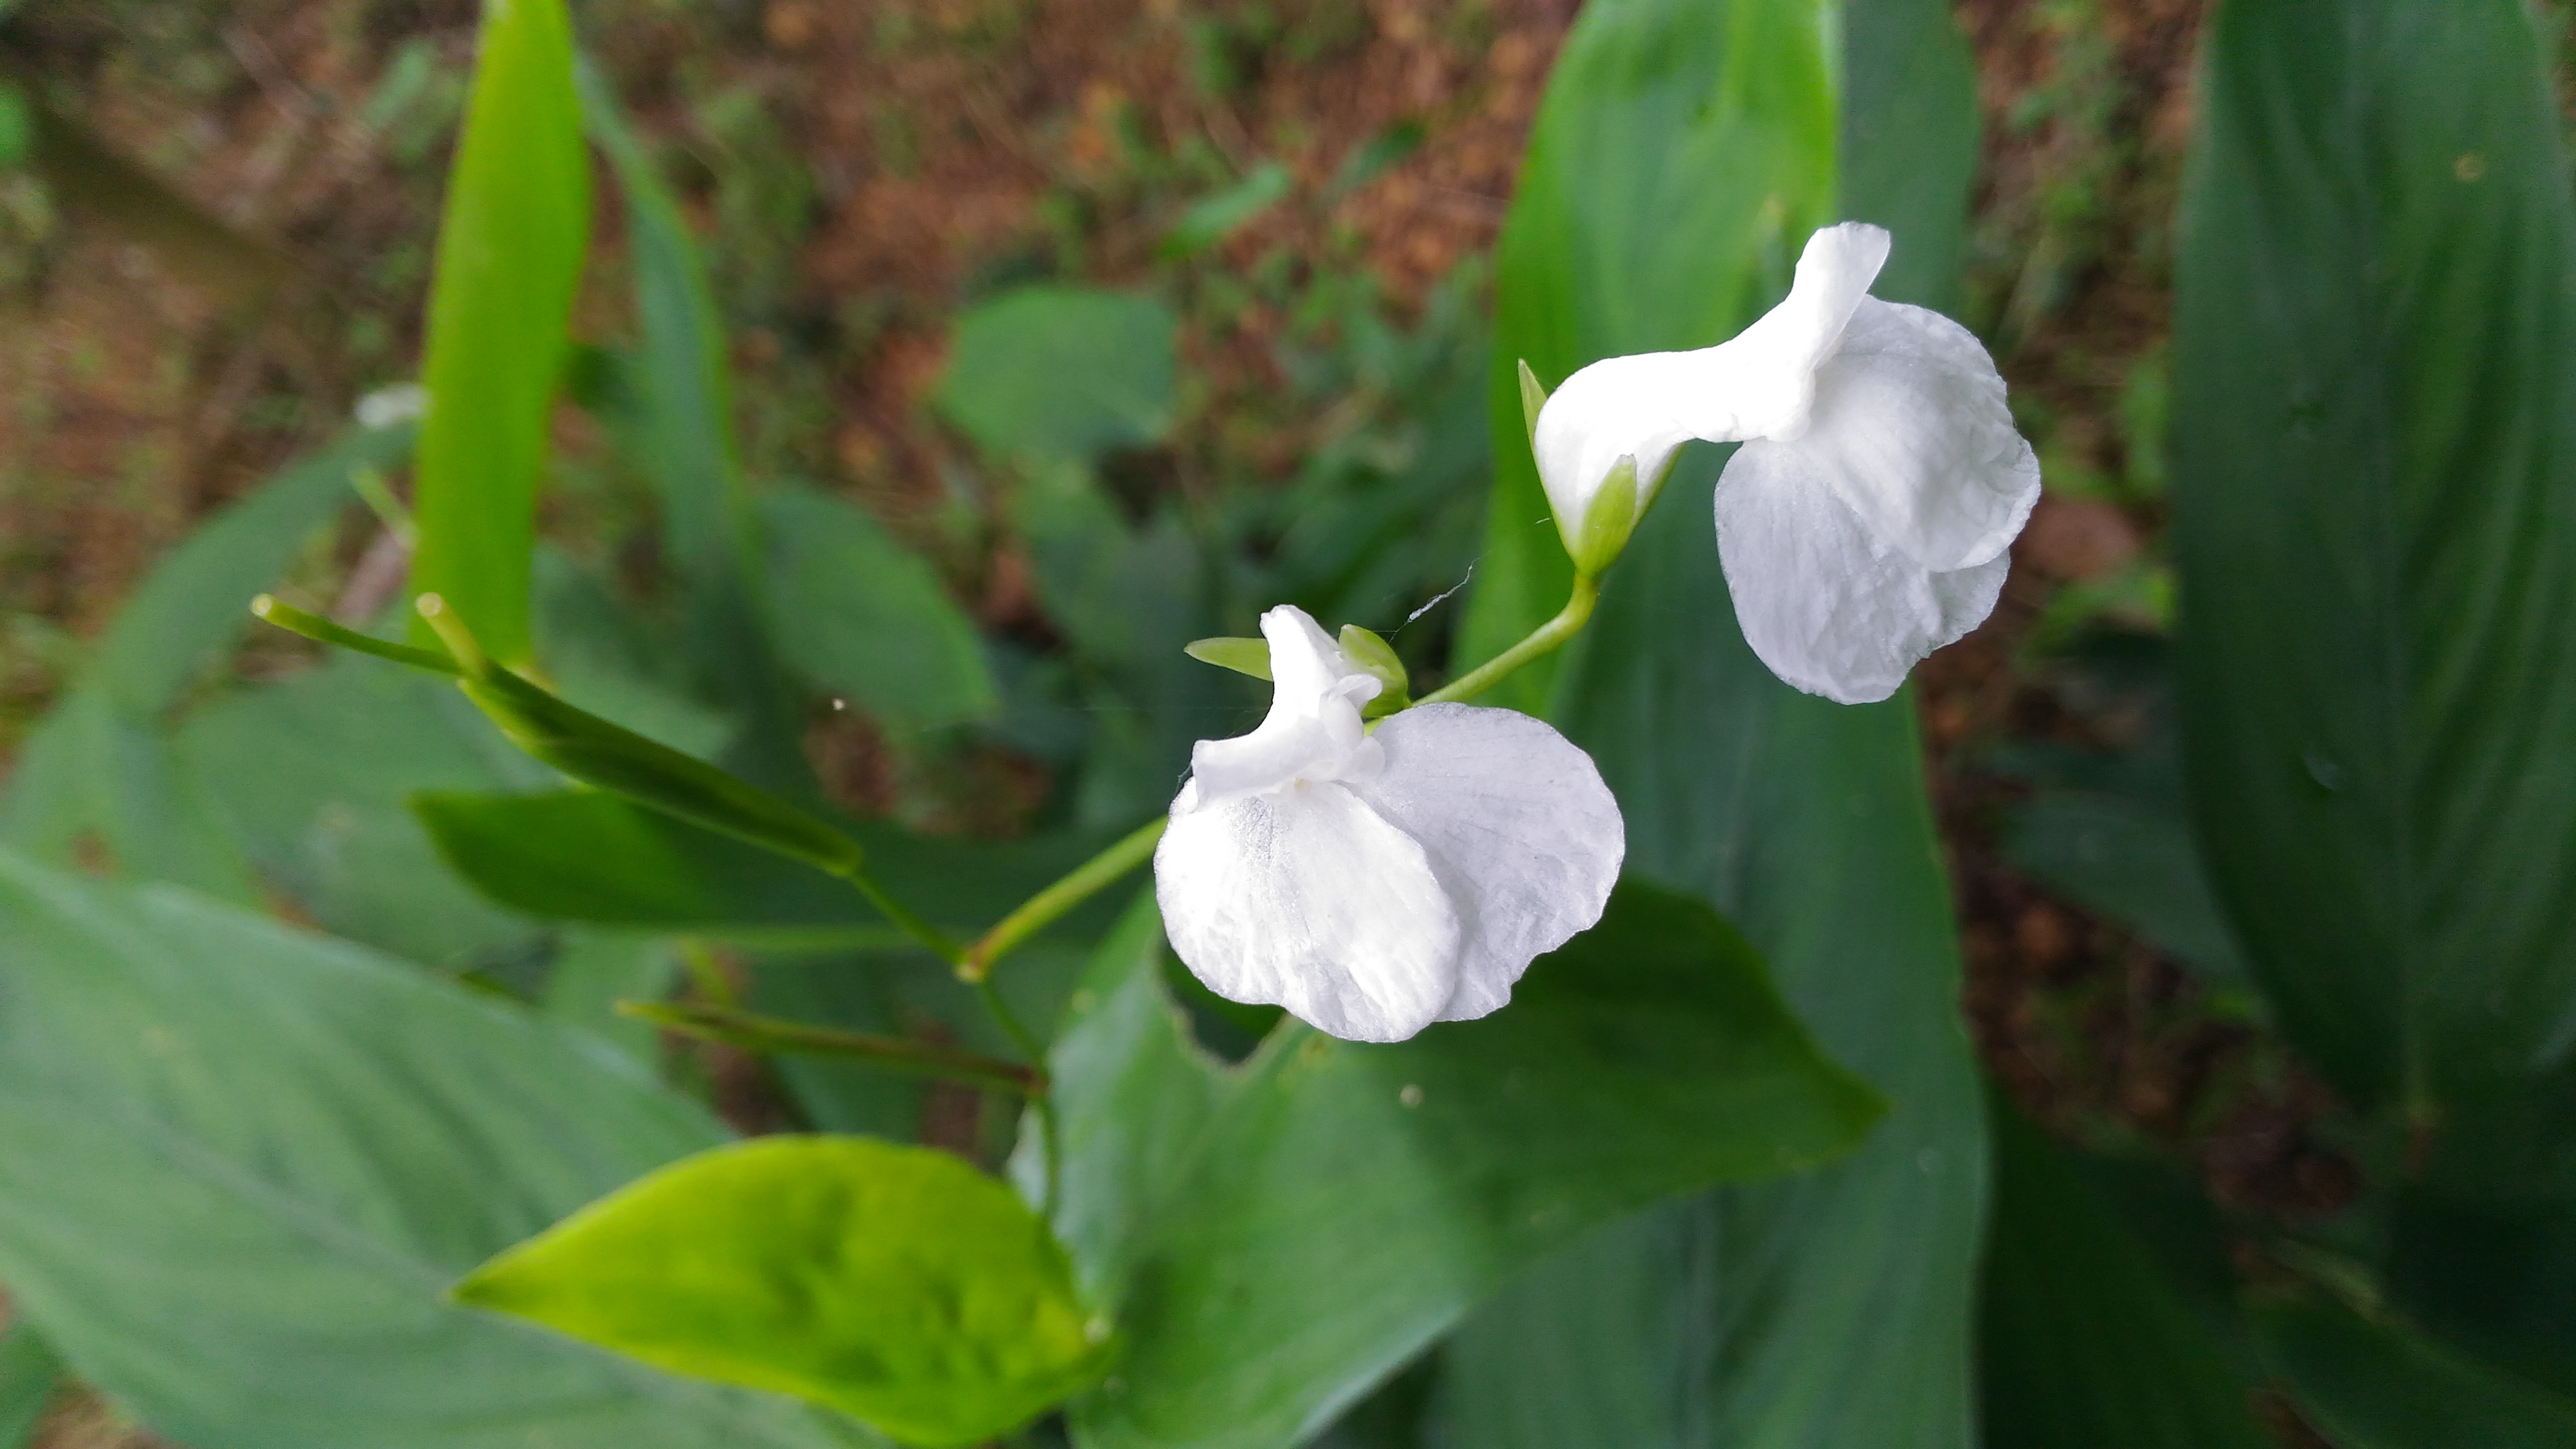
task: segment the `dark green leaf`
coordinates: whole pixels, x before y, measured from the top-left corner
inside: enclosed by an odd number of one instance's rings
[[[51,1346],[23,1318],[12,1322],[0,1339],[0,1449],[19,1449],[31,1442],[62,1379],[61,1365]]]
[[[1758,664],[1733,626],[1710,521],[1714,453],[1690,448],[1607,583],[1598,615],[1561,670],[1553,716],[1598,761],[1626,816],[1630,869],[1711,900],[1765,953],[1792,1005],[1826,1048],[1893,1100],[1893,1111],[1860,1152],[1802,1179],[1714,1193],[1598,1235],[1509,1290],[1453,1339],[1448,1388],[1457,1438],[1485,1449],[1812,1444],[1847,1449],[1961,1449],[1971,1441],[1971,1314],[1986,1181],[1983,1112],[1956,1007],[1957,955],[1908,700],[1852,709],[1793,693]],[[1558,65],[1504,240],[1492,393],[1499,482],[1466,661],[1518,636],[1560,606],[1566,563],[1527,457],[1513,359],[1527,356],[1545,383],[1598,356],[1721,341],[1769,300],[1810,227],[1834,218],[1836,130],[1817,7],[1797,0],[1734,0],[1720,23],[1705,4],[1616,0],[1587,8]],[[1959,254],[1975,118],[1972,72],[1948,8],[1932,0],[1880,0],[1846,8],[1840,208],[1891,226],[1896,258],[1877,291],[1895,300],[1937,304],[1948,289],[1936,261]]]
[[[2401,1105],[2428,1122],[2491,1082],[2567,1063],[2576,1033],[2576,631],[2576,291],[2576,225],[2551,89],[2527,7],[2512,0],[2249,0],[2224,6],[2205,45],[2207,121],[2193,162],[2178,275],[2174,465],[2183,725],[2197,822],[2215,880],[2287,1031],[2359,1106]]]
[[[545,981],[540,1004],[548,1016],[605,1038],[634,1060],[649,1067],[659,1060],[658,1034],[651,1024],[618,1011],[621,1001],[657,1001],[669,992],[680,971],[673,944],[662,938],[607,931],[581,930],[568,933]]]
[[[170,1439],[207,1449],[516,1449],[539,1442],[567,1449],[818,1449],[848,1438],[798,1406],[690,1384],[439,1301],[445,1287],[481,1260],[640,1173],[723,1140],[713,1120],[592,1039],[379,957],[174,891],[93,885],[0,854],[0,1278],[74,1369]]]
[[[1142,904],[1075,997],[1070,1026],[1050,1060],[1066,1122],[1067,1176],[1059,1228],[1095,1291],[1116,1300],[1129,1349],[1114,1378],[1072,1411],[1085,1445],[1275,1446],[1312,1434],[1517,1270],[1605,1219],[1709,1182],[1778,1176],[1849,1149],[1881,1111],[1875,1095],[1822,1057],[1774,996],[1757,956],[1704,905],[1632,882],[1617,891],[1602,924],[1534,965],[1507,1009],[1479,1021],[1439,1025],[1399,1046],[1355,1046],[1295,1026],[1277,1034],[1239,1071],[1200,1055],[1160,983],[1155,920]]]
[[[1049,285],[1014,291],[966,312],[956,323],[949,363],[938,387],[938,405],[980,448],[997,458],[1025,456],[1057,461],[1081,461],[1110,450],[1158,442],[1174,416],[1175,318],[1167,306],[1146,297]]]
[[[419,543],[410,578],[413,592],[437,592],[476,629],[488,649],[507,664],[526,663],[530,649],[528,592],[536,490],[546,452],[550,410],[568,350],[567,324],[587,246],[590,215],[590,168],[574,84],[570,24],[563,0],[495,0],[484,8],[474,85],[447,193],[430,301],[423,379],[431,401],[419,437],[415,491]]]
[[[2247,1390],[2144,1248],[2096,1195],[2075,1161],[2006,1105],[1997,1104],[1995,1137],[1997,1182],[1978,1336],[1985,1449],[2267,1449],[2271,1442],[2249,1414]]]
[[[2135,932],[2188,964],[2213,986],[2239,991],[2251,988],[2251,976],[2209,882],[2187,820],[2177,812],[2114,794],[2048,789],[2012,811],[2005,849],[2013,864],[2078,905]]]
[[[698,1154],[628,1186],[479,1268],[455,1290],[460,1301],[520,1316],[682,1374],[798,1395],[857,1415],[904,1442],[944,1448],[987,1442],[1098,1379],[1109,1347],[1109,1324],[1078,1303],[1065,1254],[1014,1191],[945,1152],[855,1137],[769,1137]]]
[[[949,598],[929,563],[904,549],[861,509],[816,491],[790,488],[773,491],[759,500],[768,548],[767,600],[787,662],[813,682],[844,695],[899,732],[913,733],[988,717],[999,702],[975,627]]]
[[[455,869],[499,902],[536,916],[653,931],[712,935],[771,946],[889,944],[898,939],[860,896],[845,883],[804,865],[603,792],[582,791],[518,795],[483,795],[433,791],[414,797],[412,806]],[[871,854],[873,873],[892,895],[942,926],[979,929],[1089,857],[1103,842],[1093,837],[1056,837],[1006,844],[927,838],[878,822],[842,822],[842,827]],[[1099,922],[1097,908],[1073,924]]]
[[[2264,1350],[2304,1415],[2340,1449],[2558,1449],[2576,1442],[2576,1401],[2527,1386],[2394,1323],[2368,1321],[2341,1307],[2311,1298],[2259,1305],[2253,1314]]]

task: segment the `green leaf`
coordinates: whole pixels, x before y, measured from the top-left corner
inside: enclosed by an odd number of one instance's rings
[[[173,881],[244,903],[256,896],[244,861],[201,780],[191,776],[171,754],[165,732],[193,687],[214,674],[250,620],[244,608],[253,594],[272,583],[311,536],[348,502],[350,477],[359,469],[393,466],[409,445],[409,430],[357,428],[217,513],[157,565],[119,610],[78,681],[27,740],[0,805],[0,837],[47,860],[66,861],[87,837],[104,844],[123,874]]]
[[[337,656],[300,675],[229,691],[194,710],[171,741],[178,767],[207,797],[225,835],[247,856],[265,891],[328,931],[428,965],[452,970],[525,954],[533,943],[530,923],[489,907],[440,861],[427,835],[405,812],[405,799],[416,790],[497,790],[543,786],[552,775],[507,746],[457,693],[442,681],[365,658]]]
[[[24,1319],[12,1322],[0,1337],[0,1449],[20,1449],[32,1441],[62,1379],[61,1365],[53,1349]]]
[[[563,0],[487,0],[479,36],[475,79],[448,189],[431,292],[423,380],[431,401],[420,431],[414,495],[419,536],[410,589],[444,596],[504,663],[525,664],[530,650],[528,591],[536,490],[546,454],[551,405],[567,355],[569,315],[588,244],[591,172],[574,85],[570,25]]]
[[[386,470],[398,465],[410,448],[410,428],[373,429],[352,428],[321,450],[284,470],[240,501],[217,512],[158,564],[122,606],[102,640],[90,674],[137,722],[150,722],[179,703],[187,689],[218,664],[251,624],[246,611],[251,596],[274,584],[309,538],[351,501],[351,478],[362,470]]]
[[[1051,1066],[1065,1123],[1066,1178],[1058,1227],[1094,1291],[1115,1302],[1129,1347],[1114,1379],[1072,1409],[1084,1445],[1279,1446],[1311,1434],[1516,1272],[1593,1226],[1680,1190],[1795,1171],[1851,1148],[1882,1110],[1876,1095],[1823,1057],[1775,997],[1757,956],[1706,906],[1632,881],[1617,890],[1601,925],[1531,967],[1506,1010],[1386,1047],[1342,1043],[1297,1026],[1278,1033],[1239,1071],[1200,1055],[1160,982],[1158,924],[1144,901],[1077,992]]]
[[[2547,68],[2526,6],[2507,0],[2250,0],[2224,7],[2204,45],[2207,117],[2191,167],[2178,274],[2174,462],[2182,714],[2196,819],[2215,879],[2286,1030],[2357,1106],[2401,1105],[2420,1122],[2457,1117],[2462,1098],[2571,1061],[2576,1031],[2576,632],[2576,371],[2567,363],[2576,338],[2576,217]]]
[[[1166,258],[1187,258],[1214,247],[1293,192],[1295,176],[1281,161],[1267,160],[1234,184],[1193,204],[1166,233],[1160,250]]]
[[[950,359],[936,394],[939,408],[980,447],[995,458],[1028,457],[1076,463],[1112,450],[1159,442],[1175,413],[1175,317],[1167,306],[1151,298],[1061,286],[1038,286],[1011,292],[964,313],[955,326]]]
[[[683,590],[688,651],[712,694],[746,716],[746,739],[727,761],[766,787],[796,791],[808,783],[798,720],[779,673],[777,646],[762,611],[759,525],[743,480],[733,430],[733,402],[725,328],[702,259],[674,198],[599,70],[584,61],[577,73],[588,131],[610,163],[622,194],[643,344],[630,374],[636,396],[628,449],[658,489],[664,554]]]
[[[2257,1305],[2254,1318],[2265,1355],[2286,1382],[2301,1412],[2340,1449],[2560,1449],[2576,1440],[2576,1400],[2548,1393],[2511,1379],[2392,1322],[2369,1322],[2341,1307],[2309,1297]]]
[[[2011,812],[2004,852],[2014,865],[2074,903],[2133,931],[2184,961],[2214,987],[2240,991],[2252,988],[2252,977],[2211,886],[2188,821],[2177,810],[2106,792],[2054,789],[2041,791]]]
[[[2273,1442],[2248,1414],[2248,1390],[2145,1249],[2094,1192],[2072,1158],[2000,1101],[1995,1111],[1997,1184],[1978,1332],[1985,1449],[2265,1449]]]
[[[658,932],[705,935],[776,948],[894,944],[900,938],[847,883],[803,864],[615,796],[590,790],[514,795],[428,791],[412,797],[411,806],[456,871],[499,903],[538,917]],[[872,857],[872,872],[890,893],[940,925],[978,929],[1085,860],[1105,842],[1094,836],[1059,836],[1002,844],[922,837],[881,822],[844,821],[840,826]],[[1100,907],[1071,919],[1098,922]]]
[[[1799,1179],[1712,1193],[1596,1235],[1510,1288],[1452,1338],[1447,1389],[1457,1439],[1489,1449],[1766,1443],[1861,1449],[1962,1449],[1972,1441],[1971,1327],[1986,1178],[1983,1110],[1956,1005],[1959,962],[1908,699],[1851,709],[1797,694],[1769,675],[1733,627],[1708,512],[1718,454],[1690,447],[1614,570],[1590,630],[1561,665],[1552,717],[1599,763],[1626,816],[1631,871],[1690,890],[1726,913],[1770,962],[1786,998],[1824,1047],[1891,1099],[1894,1109],[1859,1152]],[[1561,605],[1566,565],[1521,436],[1516,356],[1553,381],[1597,356],[1720,341],[1770,299],[1811,226],[1834,218],[1836,130],[1822,7],[1790,0],[1733,0],[1724,16],[1679,0],[1615,0],[1586,8],[1557,65],[1503,245],[1492,416],[1501,469],[1466,661],[1522,633]],[[1840,209],[1891,226],[1896,252],[1876,291],[1896,301],[1940,302],[1960,243],[1976,135],[1973,75],[1948,7],[1929,0],[1876,0],[1843,8]],[[1920,168],[1942,183],[1876,190]]]
[[[1734,0],[1722,15],[1661,0],[1622,0],[1588,8],[1557,61],[1498,248],[1497,336],[1488,382],[1496,480],[1488,539],[1457,661],[1463,668],[1499,653],[1561,607],[1574,576],[1536,471],[1523,421],[1523,360],[1542,386],[1554,387],[1585,363],[1615,354],[1713,345],[1734,334],[1764,306],[1811,229],[1833,219],[1834,116],[1821,13],[1811,0]],[[1542,663],[1507,680],[1487,701],[1535,712],[1545,704],[1554,667]]]
[[[544,983],[540,1004],[548,1017],[588,1030],[613,1044],[631,1059],[651,1069],[660,1059],[659,1035],[652,1024],[620,1012],[621,1001],[657,1001],[670,992],[680,970],[672,943],[662,938],[609,931],[581,930],[568,933]]]
[[[797,1395],[859,1416],[902,1441],[943,1449],[991,1440],[1098,1379],[1109,1348],[1109,1324],[1079,1304],[1065,1254],[1015,1192],[945,1152],[857,1137],[771,1137],[702,1153],[631,1184],[480,1268],[455,1289],[459,1301],[524,1317],[681,1374]]]
[[[917,733],[991,716],[998,705],[998,694],[974,626],[948,596],[930,564],[898,545],[872,517],[853,505],[807,488],[773,490],[759,500],[770,562],[766,574],[768,604],[787,662],[813,682],[846,696],[898,732]]]
[[[439,1301],[442,1290],[478,1262],[632,1177],[723,1140],[713,1120],[589,1037],[374,955],[176,891],[95,884],[0,856],[0,1280],[76,1371],[168,1439],[210,1449],[515,1449],[538,1442],[570,1449],[823,1449],[851,1435],[800,1406],[687,1383]]]

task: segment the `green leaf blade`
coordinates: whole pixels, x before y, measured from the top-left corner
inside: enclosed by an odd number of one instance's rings
[[[529,596],[535,496],[546,452],[551,406],[569,349],[567,326],[588,243],[591,180],[574,80],[570,21],[563,0],[487,0],[478,48],[477,70],[441,225],[422,379],[431,399],[418,444],[414,505],[420,536],[411,576],[411,590],[444,595],[504,663],[525,664],[530,651]]]
[[[851,1429],[794,1404],[680,1381],[438,1301],[440,1290],[478,1262],[633,1176],[724,1140],[713,1118],[589,1035],[438,981],[417,968],[173,890],[101,885],[0,856],[0,1279],[73,1369],[167,1439],[213,1449],[521,1449],[534,1442],[574,1449],[832,1449]]]
[[[770,1137],[702,1153],[638,1181],[481,1267],[454,1290],[459,1301],[520,1316],[682,1374],[797,1395],[854,1414],[905,1441],[938,1449],[979,1443],[1016,1427],[1099,1377],[1109,1350],[1108,1323],[1080,1305],[1063,1251],[1013,1192],[946,1153],[862,1138]]]
[[[1080,288],[1039,286],[1013,291],[968,311],[956,324],[951,356],[936,393],[940,410],[990,456],[1081,463],[1109,450],[1153,444],[1162,438],[1174,419],[1177,319],[1168,307],[1154,299]]]
[[[2576,295],[2576,216],[2544,62],[2526,7],[2503,0],[2376,0],[2359,5],[2259,0],[2222,9],[2208,41],[2208,119],[2192,162],[2177,280],[2175,482],[2182,718],[2196,824],[2218,886],[2287,1031],[2355,1104],[2431,1117],[2504,1081],[2568,1061],[2576,1030],[2576,806],[2576,637],[2564,625],[2576,611]]]
[[[1387,1047],[1338,1042],[1298,1026],[1280,1033],[1238,1071],[1199,1053],[1159,982],[1159,924],[1145,905],[1105,950],[1050,1061],[1066,1122],[1065,1232],[1091,1282],[1115,1298],[1129,1346],[1115,1383],[1073,1405],[1086,1446],[1181,1445],[1243,1449],[1297,1442],[1398,1366],[1514,1273],[1604,1220],[1711,1182],[1775,1177],[1851,1149],[1885,1110],[1877,1093],[1824,1058],[1774,995],[1759,958],[1705,905],[1631,880],[1620,885],[1602,925],[1533,965],[1505,1010]]]

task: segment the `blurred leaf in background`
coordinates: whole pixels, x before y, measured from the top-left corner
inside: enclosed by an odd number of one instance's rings
[[[2260,0],[2225,7],[2208,42],[2208,109],[2186,214],[2174,358],[2182,722],[2196,824],[2215,883],[2287,1034],[2376,1126],[2376,1156],[2397,1197],[2393,1216],[2348,1247],[2384,1268],[2399,1307],[2424,1327],[2562,1394],[2576,1384],[2576,974],[2576,637],[2564,625],[2576,604],[2576,209],[2546,60],[2524,5],[2384,0],[2357,6]]]
[[[1971,1329],[1987,1188],[1984,1116],[1956,1006],[1958,959],[1908,699],[1851,709],[1793,693],[1755,660],[1732,625],[1708,508],[1719,453],[1688,449],[1551,685],[1512,683],[1500,702],[1545,708],[1601,765],[1627,820],[1630,871],[1685,888],[1727,912],[1772,964],[1787,1000],[1824,1046],[1892,1100],[1890,1115],[1851,1157],[1795,1180],[1711,1193],[1614,1225],[1539,1268],[1474,1316],[1451,1344],[1445,1390],[1452,1433],[1485,1446],[1832,1444],[1841,1449],[1963,1449],[1974,1440]],[[1462,661],[1474,660],[1557,610],[1569,570],[1528,459],[1514,365],[1524,357],[1546,383],[1601,355],[1712,344],[1732,334],[1785,285],[1789,260],[1814,226],[1848,215],[1890,226],[1896,251],[1878,290],[1895,300],[1942,302],[1954,278],[1977,137],[1972,76],[1946,6],[1900,0],[1854,7],[1838,28],[1804,0],[1735,0],[1715,24],[1702,6],[1626,0],[1587,6],[1558,61],[1502,243],[1491,402],[1498,481]]]

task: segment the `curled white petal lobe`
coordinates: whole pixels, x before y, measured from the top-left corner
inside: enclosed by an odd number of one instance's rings
[[[1959,570],[1934,571],[1879,541],[1834,490],[1819,484],[1797,444],[1749,443],[1730,462],[1714,496],[1721,561],[1745,638],[1768,668],[1796,688],[1844,703],[1867,703],[1891,697],[1920,658],[1963,635],[1990,612],[2010,565],[2007,553]]]
[[[2004,551],[2026,521],[2041,488],[2037,460],[2015,427],[2005,400],[2005,385],[1982,346],[1963,326],[1931,310],[1865,298],[1851,318],[1840,349],[1818,372],[1818,392],[1809,429],[1793,445],[1803,473],[1841,498],[1878,541],[1934,572],[1986,563]]]
[[[1383,688],[1380,680],[1351,664],[1338,645],[1302,609],[1281,605],[1264,614],[1260,625],[1269,644],[1274,693],[1271,708],[1260,726],[1246,736],[1198,743],[1193,749],[1193,807],[1215,805],[1251,792],[1278,788],[1296,779],[1321,780],[1364,778],[1379,768],[1379,747],[1364,735],[1359,706]]]
[[[1211,989],[1233,1000],[1277,1004],[1335,1036],[1362,1041],[1401,1041],[1434,1020],[1455,993],[1462,937],[1458,915],[1419,844],[1368,807],[1345,785],[1324,782],[1243,797],[1176,815],[1155,853],[1157,899],[1173,949]]]
[[[1503,1007],[1528,964],[1599,920],[1624,857],[1624,829],[1616,803],[1588,755],[1537,719],[1506,710],[1437,703],[1400,713],[1381,726],[1376,737],[1385,748],[1385,768],[1376,779],[1350,787],[1360,800],[1422,847],[1431,870],[1455,906],[1462,936],[1456,987],[1438,1019],[1465,1021]]]

